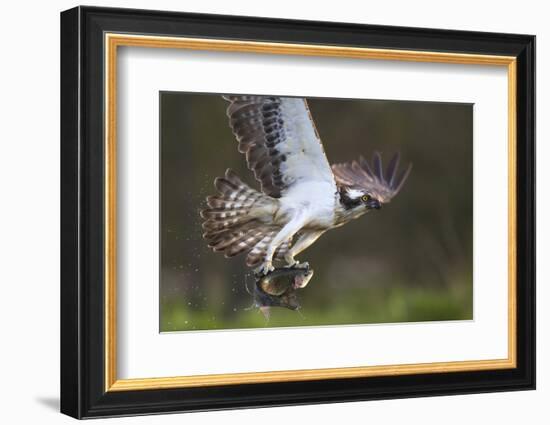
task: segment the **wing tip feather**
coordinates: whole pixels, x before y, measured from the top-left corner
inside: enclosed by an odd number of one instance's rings
[[[400,153],[396,152],[392,157],[385,170],[383,166],[381,152],[375,151],[373,154],[372,167],[362,154],[357,160],[352,160],[351,162],[334,164],[330,167],[333,171],[337,184],[346,186],[355,185],[365,188],[365,190],[375,192],[382,202],[387,203],[400,191],[409,176],[412,169],[412,162],[399,174]]]

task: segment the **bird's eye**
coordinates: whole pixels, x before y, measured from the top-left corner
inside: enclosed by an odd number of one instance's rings
[[[363,195],[361,198],[362,201],[364,202],[368,202],[370,198],[370,196],[368,195]]]

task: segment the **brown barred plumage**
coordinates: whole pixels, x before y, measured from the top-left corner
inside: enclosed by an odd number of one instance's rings
[[[272,218],[278,207],[278,201],[253,189],[243,182],[239,178],[232,170],[228,169],[223,177],[215,179],[215,184],[218,194],[207,198],[208,207],[201,211],[201,216],[204,220],[202,227],[206,232],[202,235],[208,242],[210,248],[217,252],[223,252],[227,258],[243,253],[248,253],[246,264],[251,267],[261,263],[268,245],[281,228],[272,224]]]
[[[351,187],[357,187],[363,189],[369,193],[382,203],[387,203],[400,191],[412,168],[412,164],[409,164],[407,168],[398,173],[399,162],[400,158],[399,154],[395,154],[390,161],[386,170],[383,169],[381,154],[376,151],[373,157],[372,166],[362,155],[358,160],[354,160],[350,162],[332,165],[332,170],[338,187],[346,186]]]
[[[331,170],[305,99],[270,96],[224,95],[224,99],[228,101],[227,114],[230,126],[238,142],[238,150],[246,156],[247,165],[261,185],[261,192],[278,199],[292,186],[302,181],[317,178],[334,183]]]

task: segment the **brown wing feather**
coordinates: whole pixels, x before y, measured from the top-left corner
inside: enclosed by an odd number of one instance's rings
[[[398,174],[399,158],[399,154],[395,154],[390,161],[386,169],[383,168],[381,155],[377,152],[373,156],[372,166],[362,155],[357,162],[357,160],[347,163],[333,164],[332,169],[338,186],[343,186],[358,187],[370,193],[377,198],[380,202],[387,203],[400,191],[412,168],[412,164]]]
[[[227,110],[230,126],[238,142],[238,151],[246,155],[247,165],[261,185],[262,192],[272,197],[281,197],[284,191],[292,185],[301,181],[312,180],[325,181],[335,185],[332,173],[305,99],[269,96],[225,95],[224,99],[230,102]]]
[[[237,139],[239,152],[246,154],[247,167],[253,172],[255,177],[261,184],[261,191],[273,197],[280,197],[281,193],[282,183],[273,162],[277,160],[278,154],[275,148],[279,138],[277,118],[279,111],[280,99],[275,97],[251,96],[224,96],[225,99],[231,102],[227,109],[230,125]],[[265,128],[269,124],[269,133]]]

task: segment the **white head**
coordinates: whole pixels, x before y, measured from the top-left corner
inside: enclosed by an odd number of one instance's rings
[[[374,196],[374,194],[368,192],[364,189],[357,187],[342,186],[339,190],[340,197],[341,215],[344,222],[357,218],[372,210],[379,210],[382,206],[382,202]]]
[[[385,170],[382,164],[381,156],[377,151],[373,158],[372,165],[363,157],[348,163],[333,164],[332,169],[338,189],[340,207],[339,211],[338,224],[342,224],[367,212],[380,209],[382,205],[389,202],[401,189],[413,166],[409,165],[403,172],[398,172],[399,160],[399,153],[393,156]]]

